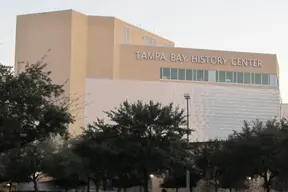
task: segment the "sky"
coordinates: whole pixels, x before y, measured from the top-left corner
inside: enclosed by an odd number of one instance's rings
[[[16,22],[16,15],[23,14],[68,9],[72,9],[90,15],[113,16],[157,34],[175,42],[177,47],[238,51],[277,54],[280,71],[280,88],[283,101],[288,103],[288,87],[286,84],[288,77],[286,73],[288,70],[288,50],[286,46],[288,43],[288,0],[243,0],[239,1],[225,0],[140,0],[8,0],[0,0],[0,63],[10,65],[14,64]]]

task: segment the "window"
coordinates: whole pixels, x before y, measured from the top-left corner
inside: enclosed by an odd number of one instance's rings
[[[270,85],[273,86],[279,86],[277,76],[272,74],[270,76]]]
[[[162,75],[163,78],[161,79],[170,79],[170,68],[162,68],[162,73],[163,77]]]
[[[171,46],[168,42],[164,42],[164,47],[171,47]]]
[[[197,81],[204,81],[204,71],[202,70],[197,70]]]
[[[269,85],[270,83],[269,79],[270,81],[269,77],[270,78],[269,74],[262,74],[262,84],[265,85]]]
[[[241,83],[240,84],[244,83],[243,72],[237,72],[237,83]]]
[[[261,78],[261,74],[255,74],[255,84],[261,84],[262,80]]]
[[[246,84],[250,84],[251,82],[251,76],[249,72],[245,72],[244,75],[244,83]]]
[[[255,74],[253,73],[251,73],[251,84],[255,84]]]
[[[219,82],[225,82],[225,71],[219,71]]]
[[[197,79],[197,70],[195,68],[193,71],[193,81],[196,81]]]
[[[156,46],[157,44],[157,40],[155,38],[151,37],[150,40],[150,45]]]
[[[147,45],[151,45],[156,46],[157,45],[157,41],[156,38],[151,37],[147,35],[145,35],[144,38],[144,44]]]
[[[204,81],[208,81],[208,70],[204,70]]]
[[[130,42],[131,35],[130,32],[130,27],[129,27],[125,25],[124,28],[124,35],[123,39],[124,37],[123,41],[125,44],[129,44]]]
[[[277,86],[278,80],[277,82],[277,77],[276,75],[268,74],[262,74],[258,73],[258,74],[247,72],[238,72],[222,71],[218,71],[198,69],[193,69],[173,68],[160,68],[160,74],[159,72],[160,79],[177,80],[185,81],[186,80],[188,81],[213,82],[230,83],[247,84],[268,85],[273,86]]]
[[[208,75],[207,81],[212,82],[217,82],[216,79],[216,77],[217,71],[209,70],[205,70],[207,71],[207,75]],[[205,78],[206,80],[206,75]]]
[[[185,69],[178,69],[178,79],[181,80],[185,80]]]
[[[186,69],[186,80],[190,80],[189,81],[193,80],[192,77],[192,69]]]
[[[237,72],[233,72],[233,83],[237,83]]]
[[[226,72],[226,75],[225,82],[230,83],[234,82],[233,81],[233,72]]]
[[[178,79],[178,74],[177,74],[178,72],[177,68],[171,68],[171,79],[176,80]]]

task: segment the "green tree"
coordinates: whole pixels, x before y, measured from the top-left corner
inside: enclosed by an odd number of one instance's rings
[[[81,186],[87,185],[86,179],[86,175],[82,159],[77,155],[76,155],[66,142],[66,144],[64,145],[55,153],[46,158],[44,169],[44,173],[48,176],[52,177],[55,184],[67,191],[71,189],[76,189],[80,187]]]
[[[222,171],[222,167],[220,162],[223,160],[221,155],[220,154],[223,145],[223,141],[217,140],[209,140],[211,141],[203,142],[199,142],[195,144],[193,149],[194,159],[195,166],[201,171],[202,178],[209,186],[213,186],[214,190],[217,192],[220,186],[220,180]]]
[[[14,182],[32,182],[34,186],[34,192],[38,192],[38,182],[43,176],[42,172],[44,167],[45,159],[52,154],[53,150],[53,146],[51,146],[51,143],[46,141],[47,142],[36,142],[28,144],[21,148],[17,148],[10,150],[2,157],[2,162],[4,169],[3,168],[4,177],[8,179],[9,181]]]
[[[104,189],[105,187],[106,179],[115,177],[114,173],[116,165],[119,165],[116,155],[116,151],[117,145],[114,145],[112,141],[113,141],[117,138],[117,134],[114,129],[108,126],[104,125],[103,121],[99,121],[98,124],[94,123],[89,125],[84,129],[82,134],[80,138],[78,138],[72,147],[73,151],[79,156],[83,159],[84,168],[86,171],[88,182],[88,191],[90,187],[90,181],[93,181],[95,185],[97,191],[99,191],[101,182]]]
[[[64,95],[63,85],[54,84],[50,76],[51,72],[45,72],[44,70],[46,65],[43,63],[43,59],[35,64],[27,65],[24,72],[15,76],[11,68],[6,66],[0,65],[0,141],[0,152],[4,152],[14,148],[20,148],[26,144],[31,142],[44,140],[52,135],[60,134],[62,136],[68,136],[67,128],[68,124],[73,122],[73,118],[69,112],[70,101]]]
[[[269,192],[271,189],[273,179],[280,175],[285,170],[287,166],[284,158],[286,154],[284,149],[288,147],[283,147],[283,143],[287,137],[287,121],[284,119],[278,121],[275,119],[270,121],[265,122],[259,121],[252,122],[252,124],[245,122],[242,132],[234,132],[229,138],[226,144],[226,150],[230,152],[229,158],[230,156],[229,164],[233,165],[233,169],[234,169],[243,176],[255,178],[262,178],[264,182],[263,187]]]
[[[121,151],[126,151],[126,154],[129,154],[129,161],[126,163],[133,163],[134,169],[138,172],[140,177],[143,182],[144,192],[148,192],[148,183],[150,179],[150,174],[158,175],[162,174],[170,168],[171,162],[176,162],[184,164],[188,164],[188,158],[190,154],[187,150],[186,140],[182,137],[187,133],[184,111],[170,104],[165,106],[157,102],[156,103],[152,101],[145,103],[138,101],[132,104],[125,100],[119,107],[109,111],[106,114],[111,123],[107,124],[102,121],[99,121],[94,124],[95,127],[105,127],[111,129],[114,136],[111,143],[118,143],[114,149]]]
[[[174,171],[169,173],[165,175],[163,181],[160,185],[163,188],[169,188],[176,189],[176,191],[181,188],[186,188],[187,184],[186,183],[187,178],[186,177],[186,169],[184,168],[176,168]],[[189,169],[190,177],[190,191],[193,191],[193,188],[197,186],[197,184],[201,178],[200,172],[198,170],[191,168]]]

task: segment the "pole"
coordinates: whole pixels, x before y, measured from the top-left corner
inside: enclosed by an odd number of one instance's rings
[[[283,113],[283,103],[281,95],[280,97],[280,121],[282,119]]]
[[[187,108],[187,142],[189,145],[189,98],[186,98]]]
[[[185,97],[186,101],[187,109],[187,146],[189,146],[189,99],[190,99],[189,97]],[[186,173],[186,182],[187,192],[190,192],[190,172],[187,168]]]

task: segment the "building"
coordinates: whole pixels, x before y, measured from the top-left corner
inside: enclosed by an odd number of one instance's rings
[[[288,104],[287,103],[283,103],[281,109],[282,109],[281,113],[282,111],[282,117],[287,119],[288,117]]]
[[[77,110],[72,110],[77,122],[69,127],[71,133],[78,135],[81,131],[80,127],[96,119],[96,117],[104,118],[103,111],[111,109],[119,105],[123,101],[127,99],[131,101],[140,100],[153,100],[165,103],[173,102],[181,107],[186,108],[184,97],[184,93],[189,93],[191,97],[189,105],[191,128],[196,131],[191,135],[191,140],[205,140],[213,138],[224,138],[234,130],[240,130],[244,120],[269,119],[279,115],[280,111],[279,70],[276,55],[238,52],[194,49],[175,47],[174,42],[161,37],[113,17],[89,16],[70,10],[17,16],[16,50],[15,69],[17,73],[21,72],[26,61],[33,63],[40,59],[47,51],[51,49],[45,61],[48,65],[47,69],[52,71],[53,80],[57,83],[63,83],[67,81],[65,88],[66,94],[72,98],[77,97]]]

